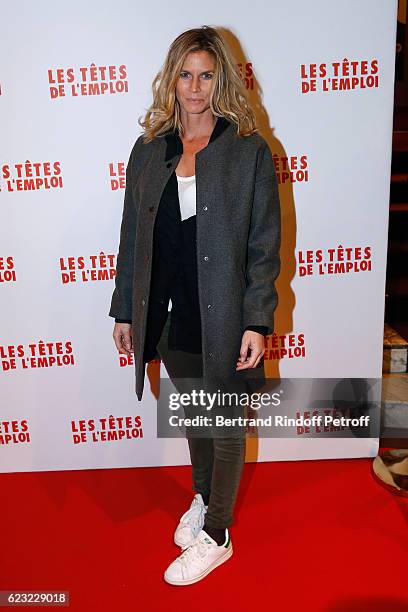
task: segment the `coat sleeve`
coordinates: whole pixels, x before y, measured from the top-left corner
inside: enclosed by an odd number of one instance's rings
[[[109,316],[122,320],[132,320],[132,312],[133,276],[134,259],[137,219],[137,204],[134,200],[132,193],[132,169],[134,162],[142,137],[139,137],[134,145],[130,155],[126,170],[126,180],[124,201],[120,233],[120,241],[116,267],[115,286],[111,301]]]
[[[243,307],[243,325],[244,329],[249,326],[266,326],[270,335],[274,330],[274,314],[278,301],[278,297],[275,283],[280,271],[281,214],[278,184],[272,154],[265,140],[258,154],[254,192],[247,248],[246,268],[247,286],[244,296]]]
[[[264,326],[249,326],[245,328],[245,331],[249,330],[250,331],[254,331],[260,334],[265,336],[268,335],[269,328]]]

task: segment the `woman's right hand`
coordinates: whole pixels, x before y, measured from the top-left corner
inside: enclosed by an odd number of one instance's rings
[[[114,326],[113,335],[114,340],[116,347],[120,353],[126,355],[130,355],[134,352],[132,336],[131,324],[127,323],[118,323],[116,322]]]

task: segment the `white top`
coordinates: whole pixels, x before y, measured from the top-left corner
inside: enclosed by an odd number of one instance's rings
[[[195,215],[196,215],[196,184],[195,175],[184,177],[176,175],[178,183],[178,193],[180,206],[181,220],[183,221]],[[172,307],[172,303],[170,299],[169,302],[168,311],[170,311]]]
[[[178,186],[178,191],[180,206],[181,217],[182,221],[196,214],[196,184],[195,175],[187,177],[177,176]]]

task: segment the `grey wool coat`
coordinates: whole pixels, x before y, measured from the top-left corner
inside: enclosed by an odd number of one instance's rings
[[[219,136],[196,154],[195,163],[196,186],[197,264],[199,299],[201,322],[204,378],[236,379],[249,382],[252,378],[263,379],[265,375],[263,358],[257,368],[236,371],[243,332],[248,325],[266,326],[269,334],[274,331],[274,313],[278,300],[275,282],[280,270],[281,213],[277,179],[270,149],[264,138],[257,133],[244,137],[238,136],[236,125],[228,120],[229,125]],[[166,141],[164,133],[145,144],[141,134],[132,148],[126,171],[126,184],[114,289],[109,316],[132,321],[132,331],[136,380],[135,388],[138,399],[142,400],[145,378],[145,364],[142,357],[145,343],[153,253],[153,231],[156,215],[163,191],[183,152],[175,151],[171,158],[166,157]]]

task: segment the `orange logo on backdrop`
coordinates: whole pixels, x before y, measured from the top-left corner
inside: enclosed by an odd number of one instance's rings
[[[89,67],[48,69],[48,78],[50,94],[51,99],[67,97],[92,96],[97,96],[109,94],[113,94],[128,93],[127,69],[125,65],[96,66],[93,62]]]
[[[323,92],[346,91],[358,89],[378,88],[379,84],[379,71],[377,59],[367,60],[351,60],[345,58],[341,61],[305,64],[301,64],[300,68],[301,86],[301,93],[305,94],[318,91]]]
[[[328,275],[353,273],[372,271],[372,255],[370,246],[362,247],[344,247],[340,245],[336,248],[301,250],[298,253],[298,271],[299,277],[318,275]]]
[[[264,344],[265,350],[264,357],[264,361],[276,361],[285,358],[291,359],[296,358],[305,358],[305,346],[304,333],[294,334],[296,333],[284,334],[279,334],[275,332],[274,333],[264,338]]]
[[[5,258],[0,256],[0,283],[5,282],[16,281],[16,273],[14,261],[12,256],[10,256]]]
[[[113,162],[109,164],[109,171],[111,190],[114,191],[125,188],[126,180],[126,167],[124,162]]]
[[[294,155],[289,157],[273,154],[273,158],[277,179],[279,184],[302,182],[309,182],[309,177],[307,155],[297,156]]]
[[[22,443],[26,442],[27,443],[31,442],[30,435],[28,428],[28,421],[25,419],[15,419],[11,421],[4,420],[0,420],[0,445],[9,445]]]
[[[101,251],[98,255],[61,257],[59,261],[61,273],[61,280],[63,284],[82,282],[112,280],[116,275],[116,254],[106,254]]]
[[[135,416],[117,417],[111,415],[107,418],[71,420],[72,439],[74,444],[89,443],[102,443],[112,441],[120,441],[132,439],[138,439],[143,437],[142,420],[140,415]]]
[[[70,365],[75,365],[73,349],[71,341],[65,341],[45,342],[41,340],[36,343],[12,345],[0,345],[0,358],[1,366],[3,371],[8,371],[20,369],[30,369],[58,367]]]
[[[8,192],[23,191],[37,191],[43,189],[63,188],[63,184],[61,170],[61,162],[32,162],[28,159],[24,163],[8,164],[4,164],[1,168],[2,178]]]

